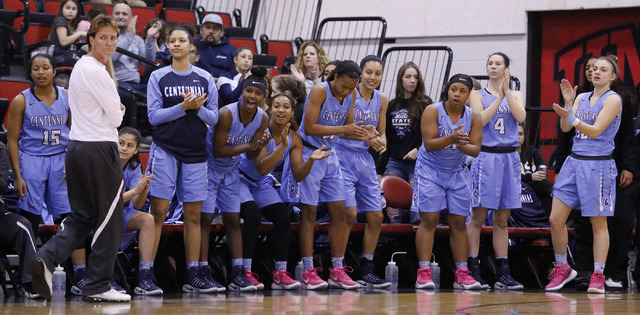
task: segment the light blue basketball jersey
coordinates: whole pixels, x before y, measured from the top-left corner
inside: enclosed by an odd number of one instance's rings
[[[265,176],[260,175],[258,171],[254,161],[247,158],[245,153],[243,153],[240,158],[238,166],[241,172],[242,172],[250,179],[256,181],[262,180]],[[266,173],[271,173],[277,166],[281,165],[288,156],[291,149],[291,138],[290,134],[288,135],[289,143],[284,153],[276,165]],[[275,141],[272,137],[267,145],[267,154],[270,155],[277,149],[278,145],[276,145]]]
[[[377,128],[378,126],[379,116],[381,105],[381,93],[375,89],[369,104],[367,103],[358,90],[357,97],[354,107],[354,122],[360,121],[364,122],[359,126],[371,125]],[[363,152],[368,150],[369,146],[365,141],[341,139],[339,139],[336,145],[337,148]]]
[[[332,126],[339,126],[344,125],[353,100],[352,94],[344,98],[341,105],[332,93],[329,82],[321,82],[320,84],[325,87],[326,93],[326,97],[319,114],[317,123],[321,125]],[[305,123],[306,107],[309,101],[309,95],[305,102],[305,110],[300,128],[299,128],[298,133],[303,140],[319,149],[322,145],[326,145],[325,151],[331,149],[339,139],[339,135],[321,136],[309,136],[305,134]]]
[[[615,136],[619,128],[621,120],[621,110],[607,128],[595,139],[590,138],[576,129],[574,139],[572,150],[575,154],[586,156],[602,156],[611,155],[615,146],[614,141]],[[578,103],[578,109],[574,115],[585,124],[593,125],[598,115],[602,109],[606,98],[612,95],[621,96],[610,89],[599,98],[593,106],[590,106],[590,98],[594,92],[585,93]]]
[[[447,172],[453,172],[461,170],[466,167],[466,155],[457,149],[456,145],[452,144],[440,150],[427,152],[423,143],[418,151],[417,163],[422,163],[436,170]],[[462,130],[469,134],[472,124],[472,109],[467,106],[464,106],[463,114],[457,122],[453,124],[449,115],[445,110],[443,102],[438,102],[436,106],[438,110],[438,137],[441,138],[453,133],[456,127],[463,125]]]
[[[132,167],[127,163],[123,169],[124,177],[124,182],[125,186],[123,192],[130,190],[136,187],[139,180],[142,174],[141,165],[138,165],[134,168],[130,168]],[[128,209],[134,209],[132,201],[131,200],[124,203],[125,212]]]
[[[483,128],[483,134],[482,145],[490,147],[499,147],[503,146],[514,147],[519,147],[518,136],[518,123],[512,113],[506,97],[505,97],[500,104],[498,109],[489,122]],[[485,110],[496,100],[497,96],[490,93],[485,89],[478,90],[482,96],[482,103]]]
[[[264,113],[264,112],[259,106],[252,121],[245,127],[240,120],[238,108],[238,102],[224,106],[228,108],[232,115],[232,123],[228,133],[226,145],[231,146],[237,146],[250,143],[255,133],[260,127]],[[207,149],[209,153],[209,158],[210,166],[214,167],[216,171],[229,171],[235,168],[238,162],[240,155],[231,157],[219,158],[214,158],[212,154],[212,139],[214,126],[211,126],[207,138]]]
[[[52,106],[48,106],[38,99],[30,88],[21,92],[25,98],[25,105],[24,117],[19,137],[19,146],[20,150],[31,155],[53,155],[61,153],[65,151],[69,141],[69,128],[67,124],[69,109],[69,103],[64,88],[60,87],[56,87],[57,97]]]

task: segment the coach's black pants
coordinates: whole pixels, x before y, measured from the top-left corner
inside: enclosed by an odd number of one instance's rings
[[[612,278],[617,281],[626,281],[626,272],[628,261],[628,254],[631,244],[631,235],[634,225],[634,217],[636,204],[640,190],[640,182],[634,180],[631,184],[624,188],[617,187],[615,209],[614,216],[607,219],[610,242],[605,271],[605,275]],[[593,271],[593,240],[592,227],[588,217],[580,217],[576,221],[575,231],[577,244],[576,253],[576,269],[580,271]]]
[[[61,230],[37,252],[37,256],[42,258],[49,269],[53,270],[55,265],[66,260],[74,249],[92,232],[91,251],[87,263],[87,282],[83,289],[83,295],[87,296],[101,293],[110,290],[110,281],[123,230],[123,204],[122,199],[124,180],[116,142],[88,142],[70,141],[66,156],[66,176],[71,212],[61,224]]]
[[[8,212],[4,209],[4,205],[0,205],[0,240],[11,243],[15,248],[19,257],[20,271],[22,275],[22,283],[31,283],[31,274],[29,270],[28,265],[35,255],[34,237],[30,222],[24,217],[14,213]]]

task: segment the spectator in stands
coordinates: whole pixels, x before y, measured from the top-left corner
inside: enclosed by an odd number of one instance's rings
[[[200,255],[200,220],[202,203],[207,197],[207,149],[207,127],[215,125],[218,120],[217,103],[218,96],[214,81],[210,74],[189,63],[189,52],[193,39],[185,28],[178,26],[170,32],[169,41],[173,60],[172,64],[152,72],[149,81],[147,92],[149,122],[153,127],[153,142],[150,149],[150,162],[147,168],[153,173],[154,178],[148,190],[151,202],[151,212],[154,217],[155,227],[154,253],[150,257],[155,257],[160,239],[163,225],[171,199],[176,194],[179,201],[183,202],[185,227],[184,236],[187,272],[182,290],[187,293],[200,292],[216,292],[222,286],[207,282],[201,276],[198,262]]]
[[[421,122],[421,129],[424,144],[420,147],[415,170],[415,187],[411,210],[420,214],[421,220],[416,236],[416,251],[419,262],[415,287],[419,289],[435,289],[430,262],[434,240],[435,229],[438,224],[441,210],[448,210],[447,220],[451,231],[450,244],[456,269],[453,289],[480,289],[481,284],[470,275],[466,259],[468,243],[467,230],[465,225],[471,204],[471,190],[470,173],[466,156],[478,157],[482,140],[482,118],[478,112],[465,105],[473,86],[471,78],[463,74],[456,74],[450,79],[441,95],[442,102],[426,107]]]
[[[146,39],[150,37],[154,39],[154,46],[156,52],[164,51],[167,47],[167,33],[162,29],[166,23],[162,19],[158,18],[153,18],[148,21],[146,26],[144,27],[143,32],[142,38],[146,40]],[[152,37],[149,33],[153,34]]]
[[[239,162],[240,179],[241,216],[244,221],[242,228],[243,252],[243,262],[247,279],[251,282],[260,290],[263,286],[251,271],[256,241],[262,217],[272,222],[274,226],[272,246],[275,260],[275,270],[273,274],[272,289],[295,289],[300,288],[300,282],[291,279],[287,271],[287,259],[289,250],[290,228],[290,219],[289,214],[273,185],[274,180],[271,172],[279,165],[289,162],[290,151],[297,156],[291,159],[295,172],[299,179],[307,175],[315,160],[328,156],[331,152],[318,150],[303,164],[301,158],[302,142],[299,136],[293,131],[296,125],[292,118],[295,99],[285,94],[276,94],[269,103],[270,118],[268,131],[272,138],[253,161],[242,155]]]
[[[356,213],[347,213],[344,206],[345,195],[342,176],[340,172],[337,155],[331,155],[326,159],[316,162],[307,177],[299,183],[301,209],[300,238],[300,245],[304,271],[302,276],[303,286],[310,290],[327,288],[328,284],[319,277],[313,263],[313,236],[318,202],[326,202],[331,216],[329,235],[331,246],[332,271],[328,282],[333,288],[356,289],[361,286],[345,273],[352,268],[342,265],[351,227],[356,217]],[[340,135],[347,134],[357,140],[369,140],[377,136],[377,132],[373,126],[360,127],[354,119],[353,109],[356,99],[355,88],[361,74],[360,67],[352,61],[343,61],[338,64],[329,80],[313,87],[305,105],[303,121],[299,130],[304,146],[302,157],[305,161],[316,149],[331,150]],[[283,184],[290,189],[286,181],[285,174],[291,173],[286,164],[283,176]]]
[[[291,74],[298,80],[305,83],[306,91],[308,95],[312,87],[322,81],[324,68],[330,61],[322,47],[313,41],[304,42],[299,49],[295,63],[290,66]]]
[[[101,14],[106,15],[108,15],[109,14],[105,7],[101,5],[97,4],[98,5],[93,5],[89,11],[87,13],[87,17],[89,22],[90,22],[97,16]]]
[[[135,210],[143,207],[147,198],[147,193],[153,176],[148,172],[143,174],[140,161],[139,150],[141,135],[137,130],[130,127],[124,127],[119,132],[119,140],[118,144],[120,163],[124,173],[125,184],[123,196],[124,210],[124,234],[120,249],[124,250],[129,244],[131,239],[127,234],[139,231],[139,266],[137,278],[137,285],[133,292],[139,295],[162,295],[163,291],[155,283],[153,272],[154,257],[152,256],[155,236],[154,220],[152,215],[146,212]]]
[[[594,242],[593,251],[594,271],[591,277],[588,292],[605,294],[605,278],[603,274],[609,248],[609,236],[606,218],[614,214],[614,206],[616,202],[615,174],[616,166],[611,155],[615,147],[614,138],[619,128],[621,120],[622,102],[620,95],[616,93],[617,65],[609,58],[601,57],[594,64],[592,79],[594,91],[576,96],[576,91],[566,79],[562,80],[560,86],[565,103],[563,107],[557,104],[553,104],[554,111],[562,118],[561,127],[564,133],[575,127],[576,131],[571,156],[566,160],[554,186],[554,197],[550,219],[555,259],[555,266],[550,276],[551,281],[546,287],[546,291],[556,291],[575,278],[578,273],[568,265],[566,250],[568,238],[565,224],[572,208],[579,209],[582,215],[587,217],[591,220]]]
[[[538,149],[534,146],[529,145],[526,141],[526,130],[524,124],[519,124],[518,139],[519,145],[517,151],[520,156],[521,182],[530,186],[541,201],[546,214],[549,215],[551,210],[551,195],[553,188],[553,184],[546,179],[547,174],[546,171],[541,170],[541,166],[546,166],[544,159]]]
[[[222,212],[222,218],[232,262],[232,269],[228,272],[229,290],[238,291],[255,291],[259,288],[247,278],[255,279],[245,270],[243,258],[242,234],[240,226],[240,196],[238,192],[240,188],[239,172],[237,165],[241,154],[245,154],[248,159],[253,160],[261,151],[262,147],[266,145],[270,138],[266,130],[268,123],[268,115],[259,107],[263,102],[267,89],[264,77],[268,71],[262,67],[254,67],[251,71],[252,75],[244,81],[241,101],[226,106],[220,109],[218,124],[210,127],[208,135],[212,140],[208,162],[208,197],[202,208],[202,248],[200,260],[201,264],[208,262],[209,234],[210,224],[214,217],[216,208]]]
[[[251,74],[250,70],[253,65],[253,53],[248,46],[243,46],[238,48],[233,59],[235,66],[233,70],[221,74],[218,79],[217,84],[219,92],[219,103],[221,107],[238,101],[242,92],[243,81]]]
[[[67,193],[67,185],[65,181],[65,158],[69,137],[70,113],[67,93],[64,88],[54,86],[52,82],[55,72],[55,63],[50,55],[38,54],[30,59],[28,66],[33,87],[23,91],[14,99],[10,107],[7,138],[16,194],[19,198],[18,212],[28,219],[33,230],[33,235],[38,235],[38,226],[43,219],[50,224],[62,220],[71,210]],[[79,290],[72,290],[72,293],[79,293],[86,280],[84,269],[85,265],[85,249],[79,249],[73,253],[72,258],[74,266],[74,287]]]
[[[137,16],[132,16],[131,6],[124,2],[118,2],[113,9],[113,15],[120,30],[120,34],[118,38],[118,48],[124,49],[141,57],[151,60],[155,60],[155,42],[154,38],[160,32],[159,28],[150,28],[147,34],[147,38],[144,40],[136,34],[136,26]],[[127,109],[122,124],[125,126],[131,125],[131,118],[136,107],[136,94],[143,98],[146,91],[146,84],[140,81],[140,76],[139,70],[140,61],[115,51],[112,57],[116,79],[118,83],[118,91],[122,102]]]
[[[366,141],[352,138],[347,135],[342,135],[335,145],[335,150],[343,178],[345,195],[345,207],[348,215],[356,216],[358,212],[364,212],[366,216],[366,228],[364,232],[363,242],[362,257],[353,278],[361,285],[371,285],[375,288],[386,288],[391,286],[391,282],[382,279],[375,274],[374,253],[378,243],[383,216],[382,210],[383,204],[373,157],[368,153],[369,146],[376,152],[384,152],[386,148],[385,124],[387,105],[387,96],[377,90],[381,82],[383,70],[383,64],[381,59],[373,54],[362,59],[360,65],[362,72],[359,84],[356,89],[357,95],[353,110],[354,121],[362,121],[361,126],[367,125],[372,126],[377,130],[378,136]],[[354,223],[352,220],[349,231]]]
[[[297,80],[291,75],[279,75],[272,78],[271,83],[271,95],[286,94],[294,99],[296,102],[295,106],[294,119],[298,127],[301,123],[304,109],[304,103],[307,95],[306,93],[306,89],[303,83]]]
[[[169,45],[167,41],[164,45],[159,46],[160,50],[156,52],[156,61],[162,61],[165,66],[171,63],[171,55],[169,49]],[[169,34],[172,29],[176,27],[182,25],[176,21],[168,21],[163,23],[161,31],[163,32],[165,38],[168,40]]]
[[[54,62],[60,66],[73,66],[77,59],[77,55],[80,44],[86,41],[87,30],[77,30],[79,24],[81,20],[80,8],[80,4],[78,0],[67,0],[61,2],[58,13],[53,24],[53,30],[51,34],[51,40],[54,45]]]
[[[34,258],[36,250],[35,245],[35,239],[31,223],[23,216],[9,212],[6,208],[4,202],[0,199],[0,240],[10,243],[14,246],[18,254],[19,260],[19,271],[22,276],[21,281],[20,294],[28,298],[39,298],[40,296],[33,290],[31,282],[31,273],[27,264]],[[5,144],[0,142],[0,195],[4,194],[8,187],[11,167]]]
[[[194,42],[200,52],[201,58],[196,65],[201,68],[210,73],[214,78],[218,78],[221,74],[232,70],[234,65],[233,60],[237,48],[229,43],[228,39],[224,37],[224,28],[222,20],[219,15],[210,13],[204,17],[200,31],[201,37]]]
[[[325,67],[323,71],[323,77],[322,81],[327,81],[327,80],[331,73],[336,67],[336,64],[339,62],[334,60],[334,61],[329,62]]]
[[[521,209],[520,158],[516,151],[518,147],[518,124],[524,122],[526,114],[522,92],[510,90],[510,58],[499,51],[490,55],[485,67],[489,78],[488,88],[472,92],[470,96],[470,107],[479,112],[482,118],[483,134],[481,153],[472,163],[473,189],[473,212],[468,224],[469,250],[469,269],[476,280],[482,284],[483,288],[488,288],[488,284],[481,278],[479,261],[480,231],[487,217],[488,209],[493,209],[493,241],[497,267],[497,280],[494,285],[495,289],[510,290],[523,289],[523,285],[512,278],[510,274],[508,260],[508,221],[511,209]]]
[[[190,44],[189,59],[190,64],[195,66],[200,57],[200,55],[197,46],[196,46],[192,44],[191,46]]]
[[[425,93],[425,84],[418,66],[412,62],[407,62],[400,67],[397,74],[395,97],[389,103],[386,119],[387,150],[383,153],[377,167],[377,173],[379,177],[383,175],[395,175],[413,185],[413,177],[418,150],[422,144],[421,127],[421,118],[426,106],[434,102]],[[388,208],[387,210],[392,222],[399,223],[404,221],[402,213],[398,213],[398,209]]]

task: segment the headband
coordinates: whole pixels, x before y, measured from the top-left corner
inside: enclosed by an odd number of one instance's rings
[[[468,87],[469,91],[473,90],[473,83],[467,75],[461,74],[457,74],[453,76],[452,76],[448,84],[449,88],[452,84],[456,83],[460,83],[463,84]]]
[[[256,87],[262,91],[264,95],[265,94],[267,89],[266,84],[264,81],[264,79],[258,78],[254,76],[250,76],[250,77],[244,80],[243,86],[243,90],[250,86]]]

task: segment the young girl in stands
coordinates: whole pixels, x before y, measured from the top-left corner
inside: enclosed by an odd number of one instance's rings
[[[343,261],[350,232],[350,228],[356,217],[356,212],[346,212],[344,205],[345,196],[343,180],[337,155],[331,155],[326,159],[316,162],[307,177],[299,183],[299,198],[301,205],[300,240],[301,254],[304,267],[302,278],[304,288],[313,290],[327,288],[328,284],[317,275],[317,268],[313,268],[313,254],[314,232],[317,206],[319,202],[327,202],[331,218],[329,234],[333,267],[331,271],[329,282],[332,287],[348,289],[355,289],[361,287],[345,273],[352,268],[343,266]],[[340,135],[347,134],[358,140],[369,140],[376,136],[375,126],[360,127],[361,121],[355,121],[353,108],[356,100],[355,88],[361,74],[360,67],[352,61],[343,61],[338,64],[327,82],[323,82],[313,87],[306,103],[302,124],[298,132],[304,145],[302,156],[303,161],[307,160],[316,149],[330,150],[337,141]],[[287,180],[283,175],[283,186]]]
[[[53,30],[51,34],[51,40],[54,44],[54,60],[58,66],[73,66],[76,61],[77,51],[80,47],[79,42],[85,38],[87,34],[86,30],[77,30],[79,24],[81,20],[80,9],[80,3],[76,0],[66,0],[61,2],[57,16],[53,24]]]
[[[421,130],[424,142],[419,151],[416,165],[412,211],[420,213],[420,225],[416,233],[416,253],[420,262],[415,287],[419,289],[435,289],[430,264],[435,230],[442,210],[448,210],[447,218],[450,229],[450,243],[456,268],[453,288],[458,289],[480,289],[481,285],[470,274],[466,260],[468,242],[465,224],[471,204],[471,193],[470,172],[466,156],[478,157],[482,140],[482,126],[480,114],[465,105],[473,86],[471,78],[463,74],[456,74],[449,81],[441,96],[442,101],[426,108],[421,120]]]
[[[175,193],[184,206],[184,219],[185,223],[184,238],[187,265],[186,282],[181,289],[186,292],[215,292],[221,287],[204,280],[200,274],[198,264],[200,253],[200,215],[202,203],[207,197],[206,187],[207,183],[207,157],[206,142],[207,128],[216,124],[218,119],[217,104],[217,90],[213,79],[210,74],[190,64],[189,53],[193,40],[189,32],[183,27],[176,27],[170,32],[169,43],[173,64],[152,72],[149,81],[147,91],[149,121],[152,126],[153,142],[150,149],[150,158],[147,170],[155,177],[149,188],[151,199],[151,212],[154,217],[155,229],[154,250],[151,257],[155,257],[160,239],[163,223],[167,215],[169,204]]]
[[[312,87],[322,81],[324,67],[329,63],[329,59],[321,46],[314,42],[308,41],[303,44],[299,49],[295,63],[290,68],[291,73],[296,79],[305,84],[307,95],[310,93]]]
[[[137,285],[134,290],[134,294],[145,295],[162,295],[163,291],[154,282],[153,267],[154,259],[152,255],[154,247],[155,231],[153,216],[146,212],[135,210],[144,207],[152,177],[149,173],[143,174],[141,166],[139,151],[141,136],[137,130],[130,127],[124,127],[119,132],[119,139],[118,146],[121,165],[123,169],[125,185],[123,194],[124,212],[124,234],[120,249],[122,250],[129,246],[132,240],[131,233],[139,231],[139,239],[138,243],[140,255],[139,270],[137,277]]]
[[[547,177],[546,171],[541,170],[541,167],[546,167],[546,164],[539,150],[534,145],[529,145],[526,141],[526,131],[524,124],[520,124],[518,131],[518,139],[519,145],[517,151],[520,155],[521,169],[521,182],[530,186],[541,201],[545,212],[548,216],[551,210],[551,195],[553,188],[553,184],[547,180],[546,175]]]
[[[230,290],[239,291],[254,291],[258,289],[255,284],[247,279],[254,280],[249,271],[244,268],[242,234],[240,224],[240,183],[238,165],[240,155],[244,153],[248,159],[254,159],[269,140],[269,136],[266,130],[268,123],[268,116],[260,107],[264,99],[267,89],[264,77],[268,71],[262,67],[255,67],[251,70],[252,75],[243,81],[242,101],[225,106],[219,110],[219,123],[209,128],[208,137],[212,142],[208,146],[208,197],[203,205],[201,225],[202,235],[200,265],[207,274],[207,278],[211,279],[208,263],[209,237],[210,226],[215,214],[216,207],[221,211],[228,247],[232,260],[232,268],[228,275]]]
[[[526,115],[522,92],[510,90],[510,59],[505,54],[498,52],[490,55],[485,67],[490,80],[487,88],[470,93],[470,107],[481,114],[483,127],[483,135],[481,153],[472,163],[473,185],[473,212],[468,224],[469,250],[469,267],[474,278],[486,289],[490,286],[481,278],[478,254],[479,253],[480,233],[489,209],[493,209],[493,243],[497,267],[497,280],[494,285],[495,289],[510,290],[523,289],[522,285],[510,276],[508,260],[508,221],[511,209],[521,209],[520,158],[516,151],[518,147],[518,124],[524,122]]]
[[[567,132],[574,126],[576,130],[571,155],[567,158],[554,185],[554,196],[550,219],[555,259],[555,266],[550,276],[551,281],[544,289],[548,291],[555,291],[560,289],[567,283],[576,277],[577,272],[568,265],[566,251],[568,237],[565,224],[571,209],[579,209],[584,217],[589,217],[593,228],[594,252],[594,271],[591,277],[588,293],[605,293],[605,279],[603,274],[609,245],[607,217],[614,215],[617,170],[612,155],[614,147],[614,138],[620,125],[622,104],[621,96],[613,91],[617,74],[617,66],[609,58],[601,57],[594,64],[592,78],[594,91],[581,94],[575,97],[577,87],[572,88],[569,82],[563,78],[560,85],[565,103],[564,107],[553,103],[554,111],[562,118],[561,125],[563,132]]]
[[[13,171],[15,191],[20,200],[18,206],[20,213],[30,221],[34,234],[38,236],[38,226],[45,217],[52,216],[57,223],[71,211],[68,198],[64,167],[69,134],[70,114],[67,92],[61,87],[56,87],[53,83],[56,64],[51,56],[44,54],[38,54],[30,59],[28,67],[33,85],[30,89],[21,92],[11,103],[8,124],[8,148]],[[85,249],[79,249],[72,254],[74,269],[74,280],[72,293],[80,295],[82,287],[86,281],[85,272]]]
[[[217,81],[217,85],[219,92],[219,103],[221,107],[238,101],[242,92],[242,83],[251,73],[250,71],[253,65],[253,54],[251,50],[248,46],[243,46],[237,49],[234,59],[235,68],[229,72],[221,74]]]
[[[295,100],[286,94],[276,94],[270,102],[270,120],[268,129],[271,139],[254,160],[247,159],[246,154],[242,155],[239,162],[240,179],[241,216],[244,221],[242,232],[245,274],[249,280],[259,289],[263,287],[251,271],[251,264],[262,216],[274,224],[273,241],[272,243],[275,261],[275,269],[273,277],[272,289],[295,289],[300,288],[300,283],[292,279],[287,271],[287,261],[289,248],[290,230],[290,216],[274,186],[274,179],[271,172],[286,159],[288,160],[290,152],[297,155],[293,160],[293,170],[299,180],[307,175],[315,160],[324,158],[331,153],[327,151],[316,150],[304,165],[301,161],[302,143],[300,138],[293,130],[296,126],[292,118]]]
[[[362,121],[361,126],[367,125],[372,126],[376,129],[379,135],[367,141],[357,140],[345,135],[341,136],[335,146],[336,155],[339,161],[344,184],[346,211],[351,214],[362,212],[366,213],[366,227],[363,240],[363,252],[359,267],[353,277],[362,285],[371,284],[375,288],[385,288],[391,286],[390,282],[383,280],[374,274],[375,266],[373,260],[374,252],[377,245],[383,219],[381,194],[373,158],[368,150],[371,146],[377,153],[386,150],[385,123],[387,104],[387,97],[377,90],[381,81],[383,70],[382,60],[374,55],[370,55],[361,60],[360,66],[362,73],[357,90],[357,96],[353,111],[354,121]],[[353,220],[349,226],[349,231],[354,223]]]
[[[398,71],[396,86],[395,98],[389,102],[389,106],[386,117],[386,130],[388,141],[387,151],[383,154],[377,170],[378,175],[394,175],[402,178],[413,185],[413,175],[418,151],[422,144],[420,124],[423,111],[432,101],[425,93],[425,84],[418,66],[411,61],[402,65]]]

